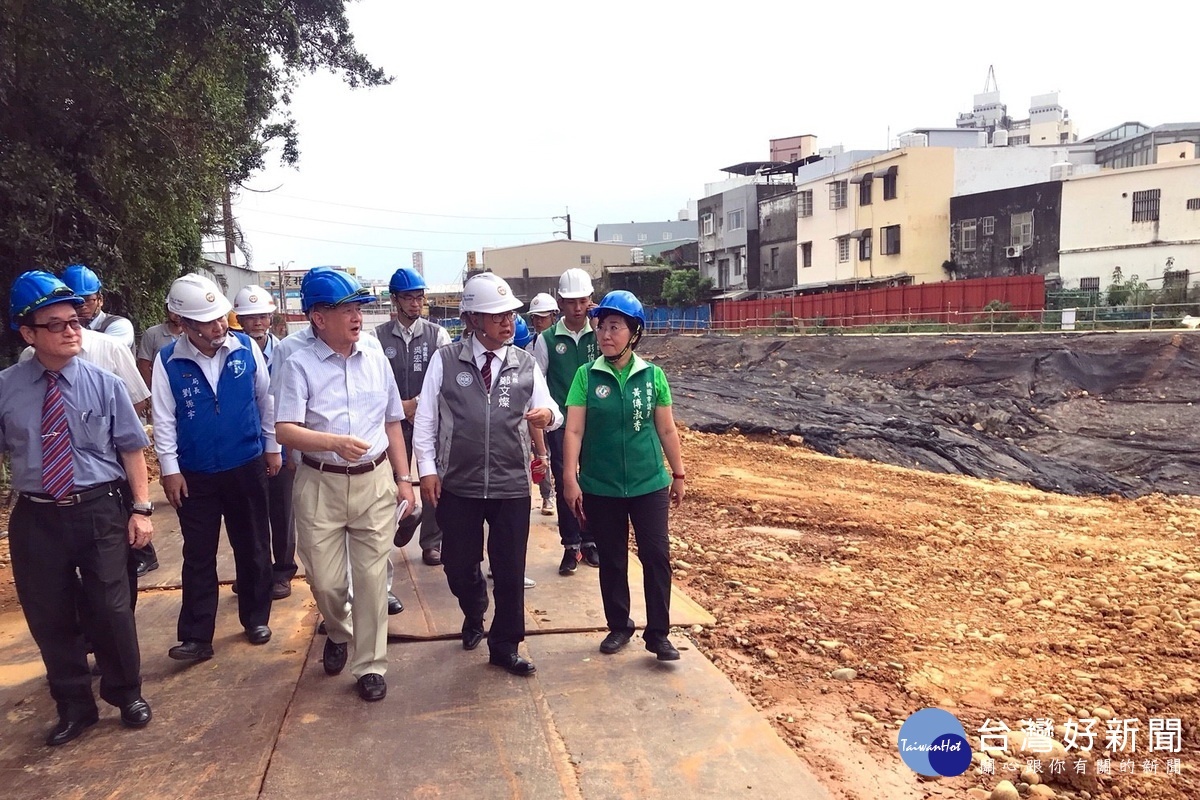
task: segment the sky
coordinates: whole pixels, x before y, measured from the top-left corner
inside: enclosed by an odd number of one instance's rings
[[[355,266],[360,276],[386,278],[421,250],[429,283],[459,281],[469,250],[506,246],[563,237],[569,212],[574,239],[591,239],[596,224],[673,219],[731,164],[769,158],[768,139],[814,133],[819,147],[884,148],[901,132],[916,127],[953,127],[957,113],[969,111],[992,66],[1010,116],[1026,118],[1030,96],[1055,91],[1083,137],[1130,119],[1151,125],[1200,120],[1195,78],[1192,4],[1173,0],[1134,14],[1131,6],[1102,7],[1016,0],[1001,3],[863,2],[848,7],[745,0],[735,3],[606,2],[422,3],[366,0],[348,3],[348,16],[361,51],[396,80],[388,87],[352,90],[332,74],[304,76],[293,95],[291,108],[301,137],[298,167],[279,167],[275,158],[236,193],[234,212],[250,244],[253,268]]]

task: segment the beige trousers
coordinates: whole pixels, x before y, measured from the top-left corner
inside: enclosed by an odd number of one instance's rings
[[[353,642],[348,668],[355,679],[369,673],[386,674],[387,665],[387,565],[395,532],[397,488],[387,461],[369,473],[351,476],[322,472],[300,463],[293,488],[293,509],[297,540],[297,551],[306,568],[307,581],[326,624],[328,638],[335,643]],[[350,600],[349,581],[353,577],[354,601]]]

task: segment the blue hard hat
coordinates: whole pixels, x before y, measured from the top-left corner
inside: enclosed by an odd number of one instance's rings
[[[79,306],[85,301],[68,286],[49,272],[36,270],[23,273],[14,281],[10,293],[10,325],[13,330],[19,329],[21,325],[20,320],[40,308],[60,302],[70,302]]]
[[[97,274],[86,265],[76,264],[67,267],[62,273],[61,280],[66,285],[77,295],[83,297],[96,294],[102,290],[102,284]]]
[[[589,310],[589,316],[600,318],[609,313],[619,313],[628,318],[635,320],[641,327],[645,328],[646,320],[643,306],[639,299],[631,292],[624,290],[614,290],[605,295],[597,306]]]
[[[524,349],[534,340],[535,336],[523,317],[519,315],[516,318],[514,328],[514,344],[519,348]]]
[[[427,287],[426,282],[419,272],[410,267],[401,267],[396,270],[389,281],[389,293],[394,294],[419,290],[424,291]]]
[[[302,311],[306,313],[319,304],[340,305],[346,303],[368,303],[374,300],[369,290],[363,287],[354,279],[342,272],[326,268],[315,268],[305,275],[301,288],[301,301]]]

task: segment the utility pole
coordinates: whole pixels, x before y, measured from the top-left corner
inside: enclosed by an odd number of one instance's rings
[[[227,184],[223,190],[222,201],[222,210],[226,257],[226,265],[232,265],[233,261],[235,242],[232,211],[231,192]]]
[[[554,234],[565,233],[567,240],[571,240],[572,238],[571,216],[568,207],[567,212],[564,216],[556,216],[551,219],[555,221],[560,220],[565,221],[566,229],[565,231],[555,231]]]

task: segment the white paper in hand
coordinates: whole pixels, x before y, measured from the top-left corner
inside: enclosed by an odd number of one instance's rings
[[[404,516],[409,506],[409,502],[406,498],[399,502],[397,508],[396,521],[398,525],[400,521]]]

